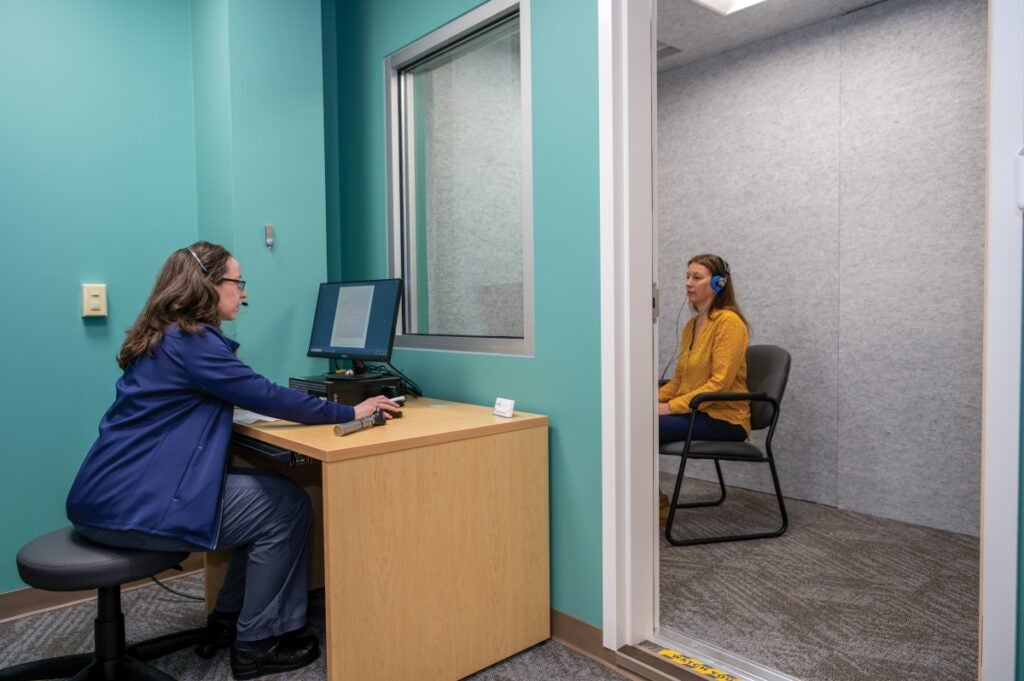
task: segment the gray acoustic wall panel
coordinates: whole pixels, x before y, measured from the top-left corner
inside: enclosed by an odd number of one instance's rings
[[[977,535],[979,506],[981,372],[984,271],[985,123],[987,4],[978,0],[919,0],[915,2],[889,2],[852,14],[842,36],[842,152],[840,238],[839,455],[840,503],[841,507]]]
[[[664,311],[659,328],[659,351],[666,361],[676,348],[675,313],[684,299],[685,263],[690,256],[707,251],[723,254],[729,262],[739,302],[752,327],[752,342],[784,345],[798,360],[794,362],[784,419],[791,425],[778,430],[778,447],[788,453],[779,463],[787,494],[835,505],[836,356],[838,286],[836,281],[839,162],[835,124],[839,115],[838,42],[825,24],[804,29],[667,72],[659,78],[658,106],[659,220],[659,273]],[[727,467],[730,482],[760,488],[771,483],[766,471],[743,465]]]
[[[705,250],[723,254],[730,262],[740,302],[752,326],[752,343],[777,343],[793,353],[793,368],[775,444],[784,492],[790,496],[960,532],[977,533],[983,216],[985,3],[974,0],[890,1],[658,75],[659,279],[664,294],[658,346],[663,365],[674,354],[686,259]],[[730,483],[768,490],[767,472],[735,465],[725,471]],[[968,272],[977,272],[976,286],[966,283]]]
[[[482,39],[433,65],[419,77],[421,93],[416,114],[423,147],[423,181],[417,185],[425,222],[417,251],[426,251],[420,264],[426,271],[427,291],[419,290],[421,305],[425,298],[430,322],[418,332],[436,334],[523,337],[523,199],[520,60],[519,33],[498,28],[494,37]]]

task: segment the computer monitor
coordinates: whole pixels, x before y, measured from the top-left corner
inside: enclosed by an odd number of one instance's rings
[[[402,279],[389,279],[348,282],[328,282],[320,285],[309,347],[308,356],[352,360],[358,372],[363,368],[363,361],[390,362],[402,290]]]

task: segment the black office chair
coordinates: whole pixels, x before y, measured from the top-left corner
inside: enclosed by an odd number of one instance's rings
[[[95,648],[93,653],[75,654],[23,663],[0,670],[0,681],[27,681],[58,678],[71,678],[75,681],[109,681],[129,679],[148,681],[175,681],[172,677],[150,666],[146,662],[201,642],[205,639],[206,627],[174,633],[126,646],[124,620],[120,604],[120,585],[147,577],[177,566],[189,553],[122,549],[103,546],[91,542],[68,526],[39,537],[25,545],[16,556],[20,576],[30,586],[51,591],[98,590],[98,612],[95,622]]]
[[[660,448],[660,454],[681,457],[665,529],[666,539],[675,546],[775,537],[782,535],[789,525],[771,445],[779,414],[779,408],[788,379],[791,362],[790,354],[780,347],[768,345],[752,345],[747,349],[747,375],[748,393],[705,393],[694,397],[689,406],[696,413],[703,404],[719,401],[750,401],[752,431],[768,429],[764,450],[749,442],[693,441],[693,419],[686,440],[664,444]],[[720,464],[721,460],[747,462],[767,462],[770,468],[781,519],[781,526],[773,531],[733,535],[680,539],[673,536],[673,527],[677,509],[717,506],[725,502],[726,490]],[[718,478],[720,495],[715,501],[678,503],[686,465],[689,459],[713,459]]]

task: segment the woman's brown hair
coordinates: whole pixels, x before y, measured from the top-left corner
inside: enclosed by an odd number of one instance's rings
[[[199,241],[186,248],[176,250],[165,261],[143,310],[129,331],[118,355],[118,365],[124,370],[144,354],[153,355],[168,326],[176,323],[184,333],[203,333],[203,324],[220,327],[219,295],[215,287],[224,277],[231,254],[221,246],[204,241]]]
[[[688,265],[696,263],[701,265],[708,269],[712,277],[719,276],[725,278],[725,283],[721,290],[715,294],[707,310],[709,320],[711,317],[711,313],[717,310],[724,309],[730,310],[738,315],[745,325],[749,326],[736,301],[732,276],[727,262],[719,256],[712,254],[702,254],[693,257],[688,261]],[[697,310],[691,305],[691,309]]]

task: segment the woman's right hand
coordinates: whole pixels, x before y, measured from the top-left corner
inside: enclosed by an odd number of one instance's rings
[[[391,414],[396,413],[400,411],[400,406],[383,396],[375,396],[365,400],[354,407],[355,411],[355,418],[360,419],[372,415],[378,408],[384,415],[388,419],[392,418]]]

